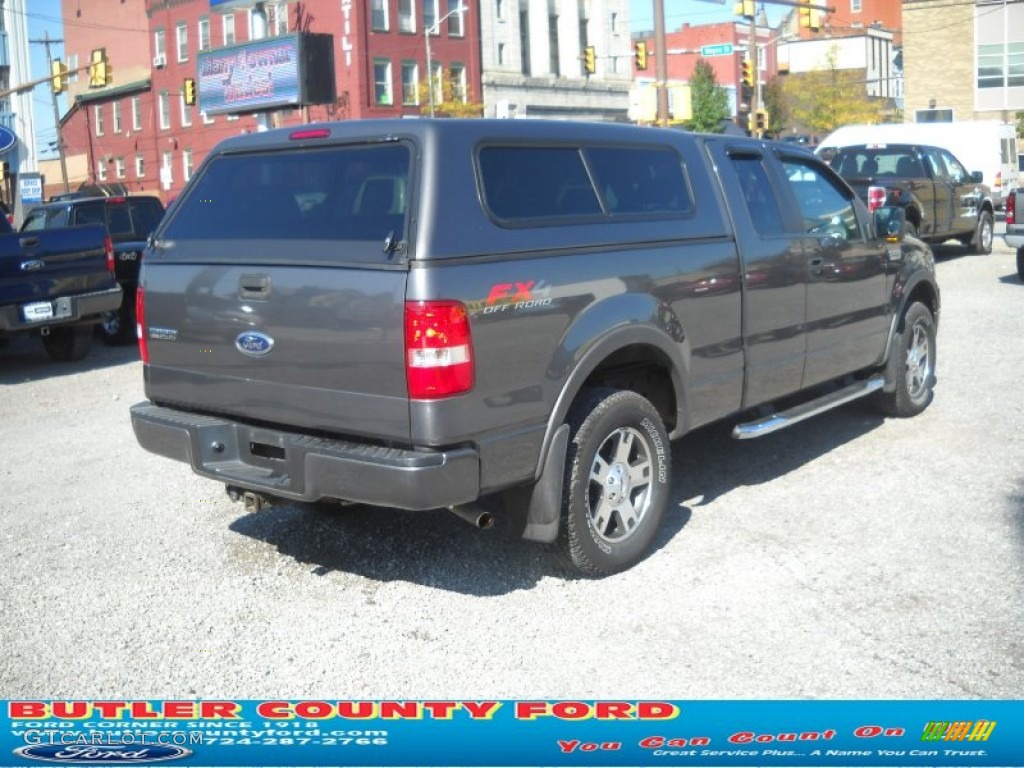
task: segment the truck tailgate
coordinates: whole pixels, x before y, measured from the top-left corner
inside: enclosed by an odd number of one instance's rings
[[[179,406],[192,411],[229,415],[257,424],[280,424],[326,434],[369,435],[402,441],[410,437],[404,354],[404,304],[407,270],[348,266],[246,265],[161,263],[152,259],[146,264],[144,281],[145,325],[150,363],[147,370],[146,393],[154,403]]]
[[[20,304],[109,289],[114,286],[113,275],[108,271],[105,245],[106,231],[102,224],[69,228],[15,233],[0,236],[0,305]]]

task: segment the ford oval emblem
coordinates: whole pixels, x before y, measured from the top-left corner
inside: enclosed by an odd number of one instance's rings
[[[274,345],[274,340],[269,336],[260,332],[252,331],[247,331],[238,335],[235,343],[238,350],[246,355],[254,357],[260,357],[265,356],[270,353]]]
[[[185,748],[159,745],[70,745],[49,744],[21,747],[13,751],[22,758],[55,763],[110,765],[122,765],[150,763],[177,759],[190,756],[193,752]]]

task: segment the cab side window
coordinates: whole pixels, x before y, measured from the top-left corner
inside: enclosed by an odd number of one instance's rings
[[[938,150],[948,170],[950,179],[955,184],[963,184],[969,182],[969,174],[960,162],[948,152],[944,150]]]
[[[768,236],[785,234],[785,226],[782,215],[760,156],[748,155],[737,155],[730,158],[739,181],[745,206],[749,214],[755,231],[761,235]]]
[[[785,173],[798,204],[804,223],[804,231],[808,233],[832,235],[848,241],[864,239],[851,197],[830,178],[823,174],[815,165],[794,159],[785,159],[783,163]]]

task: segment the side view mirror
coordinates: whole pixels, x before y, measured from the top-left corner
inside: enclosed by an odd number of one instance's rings
[[[898,206],[886,206],[875,209],[873,214],[876,231],[880,237],[891,243],[902,242],[906,232],[906,217],[905,210]]]
[[[983,173],[980,171],[974,171],[970,173],[970,179],[972,183],[979,184],[983,183]]]

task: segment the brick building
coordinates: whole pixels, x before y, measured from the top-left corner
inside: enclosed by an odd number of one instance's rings
[[[85,74],[68,86],[73,102],[60,127],[71,167],[85,169],[84,183],[118,185],[127,191],[157,193],[167,201],[175,197],[212,147],[224,137],[257,130],[257,119],[251,114],[210,116],[184,103],[185,78],[196,78],[196,57],[200,49],[216,49],[250,40],[252,8],[212,8],[209,0],[62,0],[68,63],[87,62],[92,49],[105,47],[113,68],[113,80],[107,88],[89,88]],[[328,119],[412,116],[422,114],[425,97],[426,49],[423,31],[425,24],[437,32],[431,36],[436,99],[444,98],[440,85],[442,78],[454,84],[454,99],[480,102],[479,41],[476,5],[452,0],[369,0],[361,1],[306,0],[299,18],[297,2],[265,2],[268,36],[284,35],[301,23],[303,31],[332,34],[337,101],[327,105],[275,111],[269,120],[273,126]],[[466,10],[454,13],[442,24],[436,23],[458,7]]]

